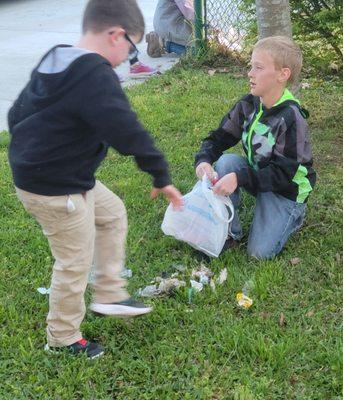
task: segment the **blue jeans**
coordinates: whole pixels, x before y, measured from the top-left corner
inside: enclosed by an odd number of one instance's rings
[[[256,203],[254,211],[254,215],[249,234],[247,252],[253,257],[260,259],[265,259],[272,258],[282,250],[291,234],[300,228],[304,219],[306,208],[306,204],[296,202],[286,198],[274,192],[259,192],[256,196]],[[233,154],[223,154],[214,166],[220,178],[229,173],[238,171],[242,168],[248,166],[246,158]],[[242,229],[238,213],[240,201],[240,189],[238,188],[230,197],[235,209],[235,215],[231,225],[229,235],[238,241],[242,236]]]
[[[165,49],[167,53],[175,53],[179,55],[182,55],[186,53],[186,47],[183,45],[178,44],[174,42],[168,41],[166,41],[165,44]]]

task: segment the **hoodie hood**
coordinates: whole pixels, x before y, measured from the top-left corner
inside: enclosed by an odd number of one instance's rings
[[[32,73],[30,81],[27,88],[28,95],[31,96],[32,103],[38,107],[46,106],[57,101],[67,92],[95,68],[101,64],[106,64],[110,65],[108,61],[97,53],[93,53],[87,50],[67,45],[59,45],[52,48],[42,59]]]

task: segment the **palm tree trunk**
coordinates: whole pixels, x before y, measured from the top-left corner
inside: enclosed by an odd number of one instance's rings
[[[258,35],[260,39],[270,36],[274,36],[281,35],[285,36],[292,37],[292,29],[290,15],[290,9],[289,0],[256,0],[256,11],[257,17]]]
[[[256,4],[256,11],[259,40],[270,36],[279,36],[277,35],[292,37],[292,27],[290,15],[290,9],[289,0],[255,0]],[[300,82],[298,81],[293,83],[290,89],[296,95],[300,92]]]

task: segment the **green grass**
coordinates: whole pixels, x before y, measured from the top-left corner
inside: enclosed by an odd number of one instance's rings
[[[88,313],[81,329],[85,336],[100,341],[108,351],[103,358],[93,362],[80,358],[47,355],[43,350],[45,339],[45,317],[48,310],[48,298],[35,291],[40,286],[49,286],[52,260],[47,243],[36,223],[27,215],[16,198],[7,161],[8,135],[4,132],[0,134],[0,164],[1,178],[0,195],[1,217],[0,244],[0,399],[183,399],[231,399],[235,400],[276,399],[322,400],[342,398],[342,351],[341,266],[339,256],[342,244],[342,138],[337,135],[341,130],[343,89],[333,84],[314,84],[302,93],[303,104],[312,112],[310,121],[318,181],[310,201],[305,226],[288,243],[284,252],[273,261],[257,261],[248,258],[242,246],[210,262],[209,267],[217,274],[223,266],[228,268],[228,280],[214,293],[208,288],[193,298],[193,304],[189,305],[186,287],[171,297],[150,300],[156,309],[151,315],[129,322],[111,319],[98,319]],[[194,185],[193,157],[202,138],[217,125],[224,113],[247,89],[246,81],[221,74],[211,77],[204,72],[177,70],[130,90],[128,94],[142,121],[153,133],[159,147],[167,154],[175,184],[185,193]],[[164,199],[149,201],[150,178],[137,170],[133,161],[111,152],[97,174],[105,184],[123,198],[128,210],[130,228],[128,239],[127,264],[134,272],[129,287],[133,294],[163,271],[170,271],[173,263],[187,266],[186,278],[199,263],[190,247],[162,235],[160,226],[166,206]],[[254,279],[255,287],[251,295],[255,303],[250,310],[237,309],[234,297],[248,279]],[[247,231],[252,213],[252,200],[246,196],[242,213],[244,226]],[[302,261],[295,266],[290,263],[292,257],[299,257]],[[286,325],[279,324],[281,312],[286,317]]]

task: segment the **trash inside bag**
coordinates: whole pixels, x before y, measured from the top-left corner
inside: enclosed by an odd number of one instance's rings
[[[204,174],[204,178],[196,183],[191,192],[184,196],[184,208],[180,211],[173,210],[171,205],[168,206],[161,227],[162,231],[167,235],[173,236],[178,240],[183,241],[195,248],[210,256],[218,257],[223,247],[228,235],[229,229],[229,225],[233,218],[234,210],[232,203],[229,197],[219,196],[213,193],[211,183]]]

